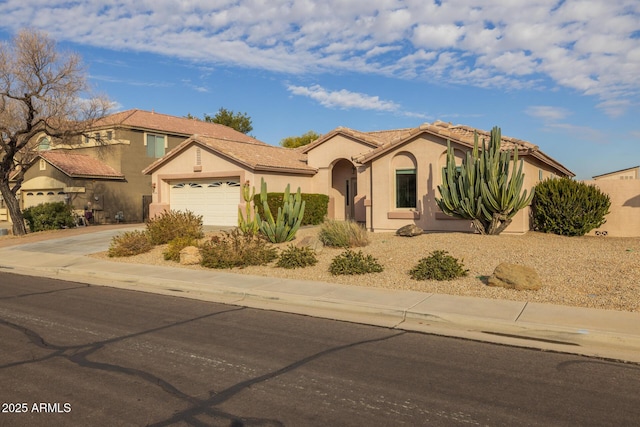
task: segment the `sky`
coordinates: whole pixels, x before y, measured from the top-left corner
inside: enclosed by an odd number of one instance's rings
[[[23,27],[43,31],[56,41],[60,50],[70,50],[81,54],[92,90],[110,97],[116,111],[135,108],[178,116],[214,115],[221,107],[252,117],[252,136],[275,146],[285,137],[302,135],[310,129],[322,135],[341,125],[361,131],[409,128],[437,120],[489,130],[498,125],[505,135],[529,141],[574,172],[578,180],[640,165],[640,0],[175,0],[1,0],[0,5],[0,40],[7,42]]]

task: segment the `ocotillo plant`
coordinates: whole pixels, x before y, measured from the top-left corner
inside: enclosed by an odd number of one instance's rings
[[[247,180],[242,186],[242,195],[245,202],[245,209],[246,217],[242,212],[241,208],[238,208],[238,227],[243,233],[255,235],[260,231],[261,220],[256,206],[252,208],[251,203],[255,194],[255,187],[250,192],[249,183]]]
[[[481,152],[479,148],[478,135],[474,134],[474,149],[468,152],[460,168],[456,166],[454,154],[449,141],[447,152],[447,164],[442,171],[442,185],[437,186],[442,198],[436,200],[438,207],[446,214],[454,217],[471,220],[477,231],[482,234],[500,234],[511,222],[516,213],[530,203],[533,196],[533,189],[528,196],[526,190],[522,191],[524,178],[522,161],[518,162],[518,150],[500,150],[501,136],[500,128],[494,127],[491,132],[489,146],[483,140]],[[510,175],[509,170],[512,160],[514,166]]]
[[[274,219],[267,202],[267,187],[266,182],[262,178],[261,185],[260,201],[263,205],[265,218],[261,222],[260,229],[270,242],[275,243],[287,242],[294,238],[302,222],[306,202],[302,201],[300,187],[296,192],[295,196],[290,194],[290,185],[286,187],[283,200],[283,206],[278,208],[277,216],[275,220]]]

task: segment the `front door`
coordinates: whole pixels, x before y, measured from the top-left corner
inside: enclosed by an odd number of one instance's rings
[[[355,220],[355,197],[357,194],[357,178],[350,178],[345,181],[345,220]]]

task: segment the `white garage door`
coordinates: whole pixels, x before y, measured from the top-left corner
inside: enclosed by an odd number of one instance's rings
[[[60,189],[56,189],[54,190],[34,190],[22,191],[24,205],[24,209],[44,203],[61,202],[65,202],[65,193]]]
[[[240,184],[238,179],[226,179],[224,180],[194,181],[172,182],[170,193],[170,206],[172,210],[190,211],[197,215],[202,215],[204,225],[237,226],[238,206],[240,199]]]

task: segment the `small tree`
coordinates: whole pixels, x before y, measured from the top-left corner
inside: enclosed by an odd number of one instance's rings
[[[252,121],[250,117],[245,113],[236,113],[231,110],[228,110],[224,108],[220,108],[218,112],[212,117],[206,114],[204,116],[204,121],[225,125],[245,134],[247,134],[253,130]]]
[[[314,141],[320,137],[320,135],[312,130],[311,130],[300,136],[292,136],[284,138],[280,141],[280,145],[286,148],[295,148],[306,145]]]
[[[445,214],[458,218],[471,220],[478,233],[495,235],[500,234],[511,222],[516,213],[530,203],[533,196],[533,190],[528,196],[526,190],[522,191],[524,176],[522,172],[523,162],[518,162],[518,150],[500,150],[501,132],[498,127],[494,127],[491,132],[488,148],[483,140],[481,152],[479,148],[478,135],[474,134],[474,148],[463,161],[461,167],[456,166],[453,150],[449,141],[447,153],[447,164],[442,171],[442,184],[438,189],[442,197],[436,200],[437,205]],[[509,168],[513,160],[513,168],[510,175]]]
[[[611,204],[609,196],[596,187],[567,178],[560,179],[548,179],[538,184],[535,189],[535,196],[532,203],[533,223],[534,229],[543,232],[569,236],[581,236],[602,225],[606,222],[605,217],[608,213]]]
[[[103,116],[110,107],[109,101],[102,97],[80,98],[88,90],[80,58],[77,54],[63,54],[57,51],[55,43],[44,34],[28,30],[21,30],[10,43],[0,42],[0,191],[10,215],[15,235],[23,235],[27,232],[17,196],[22,184],[26,170],[37,154],[36,135],[45,134],[55,140],[70,144],[96,120]]]

